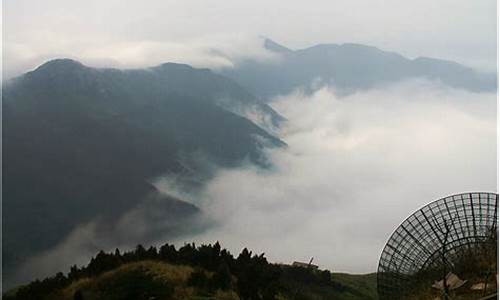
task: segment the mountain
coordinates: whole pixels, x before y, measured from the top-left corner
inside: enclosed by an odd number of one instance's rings
[[[3,252],[4,280],[30,256],[49,249],[60,242],[79,225],[96,220],[108,227],[97,230],[106,232],[121,222],[124,214],[137,208],[150,219],[152,213],[160,214],[162,233],[173,235],[189,230],[190,219],[200,214],[196,206],[159,192],[151,182],[159,176],[167,174],[183,174],[189,178],[206,176],[211,170],[205,166],[234,166],[246,160],[265,167],[266,161],[261,151],[263,147],[281,147],[284,143],[235,111],[256,110],[268,120],[278,121],[281,117],[265,104],[257,103],[254,97],[230,80],[204,69],[195,69],[187,65],[167,64],[148,69],[133,70],[99,69],[87,67],[76,61],[62,59],[49,62],[3,85],[3,127]],[[148,235],[144,233],[133,238],[146,241]],[[113,240],[115,234],[110,234],[108,241]]]
[[[114,253],[99,252],[85,267],[72,266],[67,276],[61,272],[53,276],[19,287],[4,294],[4,300],[32,299],[57,300],[93,299],[120,300],[179,299],[212,299],[227,300],[250,299],[256,300],[273,299],[313,299],[366,300],[377,299],[376,284],[376,274],[356,275],[332,273],[328,270],[322,270],[284,264],[269,263],[263,254],[253,254],[245,248],[236,258],[228,250],[222,249],[218,242],[213,245],[202,245],[197,247],[193,244],[186,244],[178,249],[172,245],[166,244],[158,248],[152,247],[147,249],[140,245],[134,250],[123,253],[117,249]]]
[[[321,44],[306,49],[294,50],[289,49],[269,39],[265,39],[264,46],[267,50],[278,55],[280,59],[270,62],[248,59],[236,64],[234,68],[221,69],[221,74],[233,79],[256,95],[265,100],[277,95],[289,93],[298,87],[307,88],[319,79],[346,93],[412,78],[425,78],[431,80],[437,80],[451,87],[460,88],[475,92],[485,92],[497,91],[497,78],[495,73],[482,73],[454,62],[422,57],[414,59],[408,59],[396,53],[383,51],[374,47],[357,44]]]

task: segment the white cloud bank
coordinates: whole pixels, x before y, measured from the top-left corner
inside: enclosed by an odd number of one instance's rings
[[[218,226],[200,235],[179,240],[179,245],[185,241],[212,242],[217,240],[237,254],[244,247],[264,253],[275,262],[306,261],[312,256],[321,267],[338,271],[359,272],[374,272],[383,247],[392,232],[403,219],[428,202],[452,194],[467,191],[496,191],[496,95],[472,93],[447,88],[428,82],[412,81],[378,90],[363,92],[340,98],[331,90],[324,88],[309,96],[298,92],[277,100],[274,107],[290,121],[280,137],[289,144],[289,148],[269,151],[269,155],[275,167],[268,171],[250,167],[221,170],[199,196],[203,210],[219,222]]]
[[[255,60],[272,62],[279,59],[278,55],[267,50],[263,46],[263,39],[256,36],[231,34],[225,35],[214,34],[208,38],[190,38],[173,41],[162,41],[145,39],[136,41],[121,40],[113,41],[101,38],[81,36],[77,40],[67,35],[54,32],[45,32],[41,35],[45,39],[59,41],[46,45],[44,40],[35,39],[28,43],[22,41],[7,43],[4,49],[5,62],[4,67],[4,74],[7,79],[33,69],[49,60],[63,57],[75,59],[87,65],[95,67],[111,67],[123,69],[132,68],[141,68],[155,66],[167,62],[183,63],[198,67],[204,67],[214,69],[232,67],[241,60],[251,58]],[[38,43],[45,45],[40,47],[32,45]]]
[[[308,261],[312,255],[322,268],[355,273],[374,272],[383,246],[395,228],[409,215],[430,201],[452,194],[467,191],[497,191],[496,148],[496,95],[492,93],[473,93],[449,88],[424,81],[412,81],[362,92],[339,98],[332,89],[322,88],[310,96],[299,92],[279,98],[273,104],[277,111],[289,119],[287,125],[281,132],[281,138],[288,143],[288,148],[271,150],[267,153],[274,167],[268,171],[247,165],[239,168],[219,170],[213,180],[209,181],[199,194],[190,194],[176,189],[168,178],[156,183],[162,191],[199,205],[207,216],[216,222],[215,226],[195,235],[186,235],[174,241],[166,237],[172,232],[161,232],[169,217],[162,217],[154,203],[147,202],[126,214],[114,224],[104,224],[98,220],[79,226],[63,242],[47,252],[31,258],[19,271],[14,281],[21,282],[37,277],[43,278],[59,271],[67,271],[71,264],[86,264],[98,249],[111,250],[117,247],[123,250],[133,248],[138,242],[147,245],[154,239],[159,245],[169,241],[181,245],[185,242],[212,243],[218,240],[236,255],[245,247],[257,252],[264,252],[271,261],[288,263],[294,260]]]

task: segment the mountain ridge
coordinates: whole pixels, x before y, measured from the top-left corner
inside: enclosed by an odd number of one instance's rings
[[[150,182],[159,176],[173,174],[191,179],[186,183],[194,190],[208,178],[216,166],[233,167],[247,161],[265,168],[267,163],[262,148],[286,146],[283,142],[248,119],[219,104],[220,96],[226,97],[227,105],[256,105],[264,109],[268,105],[257,103],[256,99],[235,83],[207,70],[200,71],[185,65],[167,64],[156,69],[136,70],[99,69],[88,67],[74,60],[61,59],[51,61],[4,84],[2,105],[3,121],[3,203],[6,213],[3,219],[4,284],[16,269],[31,256],[51,249],[63,241],[74,229],[99,217],[105,219],[110,227],[117,226],[128,211],[139,209],[148,216],[155,211],[163,211],[165,219],[148,227],[153,231],[162,229],[165,234],[172,236],[183,232],[172,228],[191,229],[190,218],[200,215],[196,207],[160,193]],[[152,237],[146,233],[132,238],[147,241]],[[121,234],[109,236],[109,241]]]
[[[407,58],[396,52],[382,50],[377,47],[354,43],[334,44],[320,44],[305,48],[294,50],[266,38],[262,44],[265,49],[281,56],[281,58],[271,63],[250,59],[243,60],[231,68],[220,69],[220,73],[232,79],[265,101],[270,101],[274,96],[285,95],[299,88],[309,91],[312,83],[320,79],[323,83],[334,87],[342,94],[379,87],[389,83],[394,83],[415,78],[422,78],[432,81],[438,81],[445,85],[474,92],[495,92],[497,88],[496,73],[480,72],[452,61],[423,57],[412,59]]]
[[[89,67],[76,60],[68,58],[58,58],[47,61],[33,70],[4,82],[5,87],[23,78],[35,78],[40,76],[56,80],[63,80],[67,84],[98,84],[94,81],[85,81],[90,76],[99,76],[104,77],[110,74],[134,76],[143,75],[149,75],[149,81],[164,80],[159,84],[167,84],[169,89],[181,94],[186,92],[189,96],[201,98],[205,96],[196,89],[202,89],[214,103],[226,110],[249,119],[267,131],[275,134],[285,119],[269,106],[256,98],[233,81],[207,68],[196,68],[187,64],[168,62],[146,68],[120,69],[108,67],[100,68]],[[217,94],[210,94],[211,87],[216,85],[218,89],[224,92]],[[186,86],[192,83],[196,86]]]

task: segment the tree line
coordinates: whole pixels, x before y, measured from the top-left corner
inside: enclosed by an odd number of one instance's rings
[[[65,288],[78,279],[95,277],[128,263],[147,260],[159,261],[177,265],[185,265],[197,267],[188,280],[188,285],[207,291],[234,289],[242,300],[260,300],[275,299],[278,294],[294,294],[298,292],[293,288],[300,284],[312,284],[342,289],[341,285],[332,281],[330,271],[316,271],[304,268],[279,265],[268,262],[264,254],[254,254],[245,247],[236,258],[227,250],[223,248],[217,243],[197,246],[193,243],[188,243],[177,249],[175,246],[167,243],[158,248],[153,246],[146,248],[139,244],[133,251],[122,252],[118,249],[109,253],[101,251],[85,266],[79,267],[74,264],[66,275],[60,272],[53,276],[40,280],[36,280],[18,289],[17,293],[12,296],[3,295],[6,300],[30,299],[35,300],[41,300],[55,291]],[[81,300],[81,293],[75,295],[75,299]],[[211,272],[213,276],[207,276],[203,270]]]

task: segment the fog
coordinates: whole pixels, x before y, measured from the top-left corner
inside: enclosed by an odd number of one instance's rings
[[[42,47],[39,51],[22,44],[7,44],[4,50],[5,59],[4,74],[6,79],[16,76],[33,69],[47,61],[58,58],[71,58],[93,67],[109,67],[123,69],[151,67],[167,62],[182,63],[198,67],[216,69],[232,67],[241,60],[249,58],[259,61],[273,62],[278,59],[277,55],[263,48],[263,37],[248,35],[244,36],[232,35],[213,35],[209,38],[192,38],[170,41],[141,40],[137,41],[121,40],[113,42],[90,38],[85,42],[85,37],[71,43],[71,39],[64,36],[58,36],[56,32],[48,32],[50,39],[55,39],[62,42],[52,44]],[[79,43],[85,44],[80,47]]]
[[[4,278],[3,284],[8,288],[31,281],[37,278],[42,279],[48,276],[52,276],[58,272],[67,273],[72,265],[82,266],[87,265],[92,257],[96,255],[100,250],[111,251],[118,249],[123,252],[133,249],[139,244],[149,247],[156,242],[163,243],[173,236],[185,235],[198,231],[200,227],[208,224],[203,216],[195,215],[178,220],[173,216],[168,207],[163,206],[162,197],[151,197],[144,199],[138,199],[139,203],[137,206],[116,219],[102,218],[97,217],[93,220],[78,226],[59,244],[44,252],[31,257],[10,277]]]
[[[132,249],[139,243],[146,245],[169,242],[180,246],[187,242],[210,243],[218,241],[236,255],[245,247],[264,254],[273,262],[308,261],[312,256],[316,264],[334,271],[357,273],[375,272],[383,246],[398,224],[420,207],[436,199],[457,193],[471,191],[497,191],[496,148],[496,95],[492,93],[472,93],[443,86],[436,82],[413,80],[339,97],[330,87],[323,87],[311,94],[298,90],[289,95],[276,98],[271,105],[288,120],[278,135],[289,145],[285,148],[265,150],[272,167],[266,170],[246,163],[237,168],[221,169],[196,193],[177,188],[175,181],[168,177],[156,178],[155,183],[160,191],[195,204],[201,209],[204,217],[173,227],[159,202],[146,201],[111,224],[98,219],[78,227],[60,245],[29,260],[8,284],[44,277],[59,271],[67,271],[72,264],[83,265],[99,250]],[[172,238],[172,230],[176,230],[177,238]]]
[[[335,91],[325,87],[308,96],[299,91],[277,99],[273,107],[289,120],[280,136],[289,146],[285,149],[270,150],[268,154],[274,166],[270,171],[246,165],[240,168],[220,170],[197,198],[204,212],[218,222],[217,226],[199,235],[185,237],[177,241],[178,245],[192,240],[211,243],[217,240],[237,254],[245,246],[257,252],[264,252],[274,262],[308,261],[312,257],[320,267],[338,271],[360,273],[376,271],[379,256],[386,241],[400,222],[423,205],[451,194],[469,191],[496,191],[496,95],[472,93],[451,89],[426,81],[412,81],[343,97],[336,96]]]
[[[91,66],[144,67],[171,61],[188,63],[201,67],[228,66],[227,56],[235,58],[259,55],[259,50],[252,46],[259,35],[264,35],[294,49],[308,47],[321,43],[358,43],[372,45],[385,50],[395,51],[411,58],[422,56],[450,59],[471,66],[492,71],[496,69],[496,33],[497,27],[496,0],[440,0],[403,1],[395,0],[337,0],[289,1],[285,3],[279,0],[233,1],[216,0],[202,3],[193,0],[177,1],[154,0],[146,1],[90,0],[82,2],[58,0],[37,1],[21,0],[6,0],[2,2],[4,22],[3,39],[4,77],[14,76],[31,69],[49,59],[64,57],[75,58]],[[211,49],[222,51],[224,55],[210,56]]]

